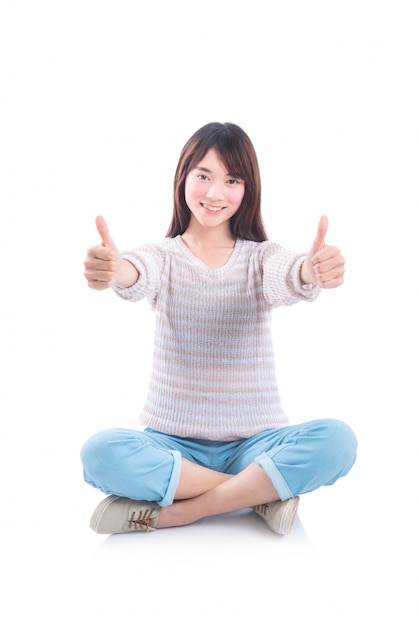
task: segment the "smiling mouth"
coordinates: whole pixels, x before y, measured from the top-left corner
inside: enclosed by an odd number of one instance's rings
[[[201,205],[205,210],[210,212],[213,213],[218,213],[227,207],[225,207],[221,206],[221,207],[209,205],[204,203],[201,203]]]

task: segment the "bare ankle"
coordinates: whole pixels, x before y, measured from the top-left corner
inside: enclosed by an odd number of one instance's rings
[[[158,521],[156,528],[166,528],[187,525],[195,521],[200,518],[195,513],[195,502],[198,498],[190,498],[192,499],[175,501],[172,505],[162,508],[159,514]]]

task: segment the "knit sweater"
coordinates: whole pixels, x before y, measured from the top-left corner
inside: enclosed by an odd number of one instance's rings
[[[300,280],[300,268],[305,256],[287,250],[277,244],[267,241],[261,243],[238,239],[227,263],[220,268],[211,269],[191,252],[181,237],[166,238],[160,245],[147,244],[121,254],[139,270],[139,280],[129,288],[114,288],[118,295],[130,301],[148,299],[156,315],[153,365],[149,390],[140,420],[142,424],[162,432],[182,437],[226,441],[249,437],[262,431],[288,424],[288,419],[282,407],[276,379],[273,344],[271,332],[271,310],[279,305],[291,305],[301,300],[315,300],[319,293],[319,288],[303,289]]]

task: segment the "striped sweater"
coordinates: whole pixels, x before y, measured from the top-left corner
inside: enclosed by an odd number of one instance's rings
[[[211,269],[194,255],[180,237],[165,239],[160,245],[145,245],[122,253],[123,257],[133,263],[140,273],[138,281],[130,288],[114,288],[117,294],[130,301],[149,300],[156,314],[154,358],[149,390],[140,420],[142,424],[164,433],[185,437],[223,441],[246,438],[262,431],[288,424],[288,419],[282,408],[276,380],[273,344],[270,327],[271,310],[280,305],[291,305],[301,300],[315,300],[319,293],[319,288],[303,289],[299,275],[304,256],[290,252],[279,245],[268,241],[260,243],[238,239],[227,263],[221,268]]]

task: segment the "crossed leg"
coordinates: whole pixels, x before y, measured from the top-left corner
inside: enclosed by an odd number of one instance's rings
[[[162,503],[151,520],[156,528],[186,525],[206,517],[266,504],[265,521],[277,534],[286,534],[290,528],[297,508],[298,495],[313,490],[323,485],[330,485],[349,471],[356,458],[357,439],[349,427],[340,421],[327,419],[265,432],[239,443],[228,458],[228,468],[231,474],[216,471],[201,463],[195,463],[181,455],[181,450],[172,449],[172,437],[167,442],[163,435],[116,429],[101,432],[90,438],[83,447],[81,455],[84,466],[84,477],[88,483],[106,493],[118,494],[105,499],[93,514],[92,528],[97,532],[123,532],[127,530],[119,519],[132,514],[126,501],[146,503]],[[163,505],[164,498],[173,504]],[[114,515],[112,511],[120,507],[120,511]],[[173,466],[173,456],[178,464]]]
[[[208,516],[225,513],[266,503],[280,499],[271,481],[265,472],[257,463],[253,462],[242,471],[235,475],[220,473],[204,467],[199,466],[183,458],[179,483],[173,504],[161,509],[156,527],[161,528],[186,525]]]

